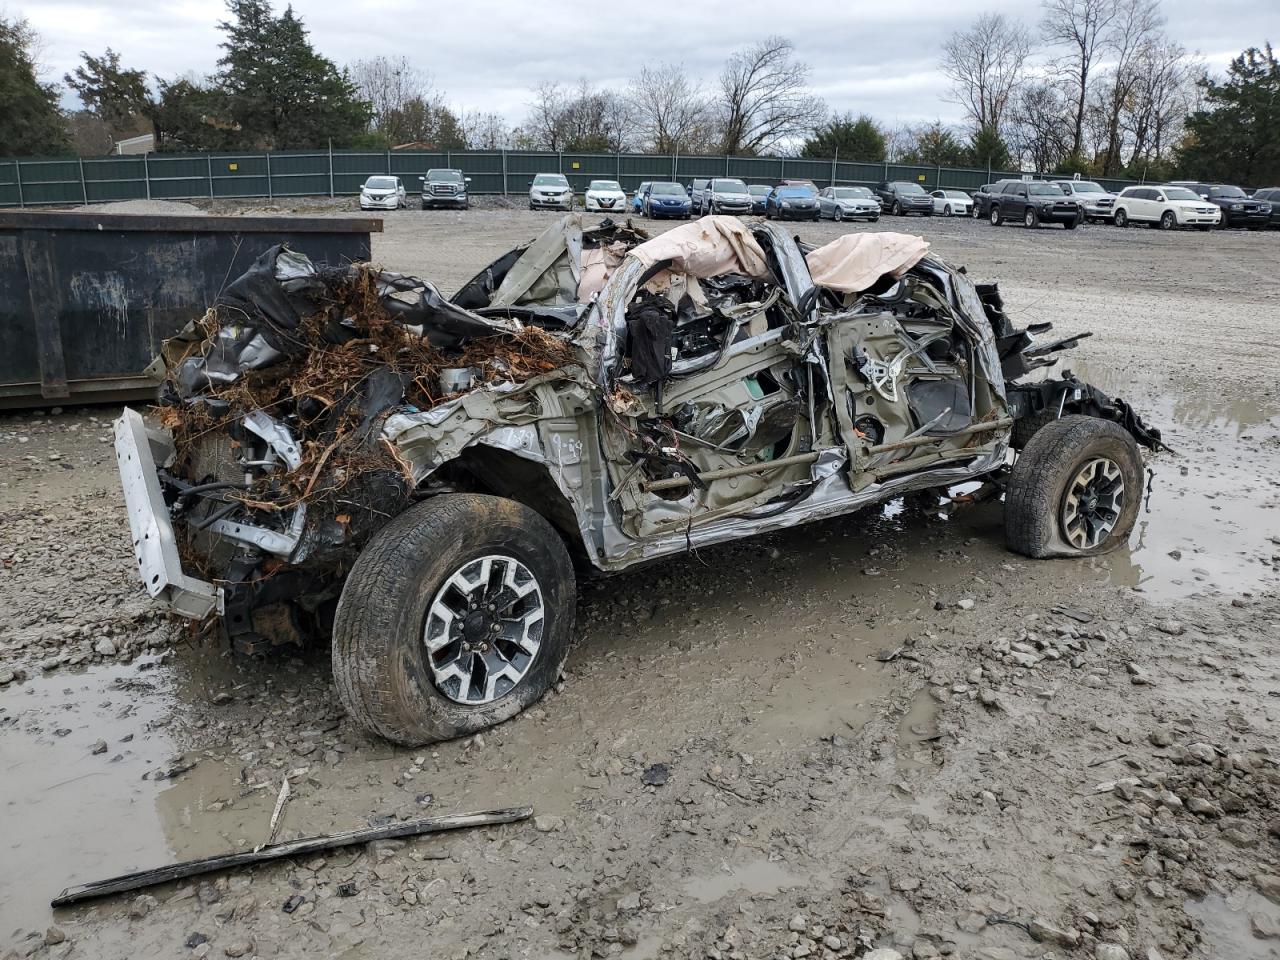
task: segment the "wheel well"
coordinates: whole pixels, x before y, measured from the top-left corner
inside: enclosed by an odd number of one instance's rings
[[[573,506],[555,483],[545,466],[507,451],[482,445],[474,445],[463,450],[459,456],[433,475],[434,480],[447,482],[455,492],[485,493],[506,498],[524,504],[547,520],[559,533],[577,567],[586,569],[591,567]]]

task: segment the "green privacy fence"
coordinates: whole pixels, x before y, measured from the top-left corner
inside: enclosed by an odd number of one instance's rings
[[[872,185],[887,180],[911,180],[929,189],[956,188],[971,191],[994,179],[1023,176],[1018,172],[919,165],[783,158],[590,154],[537,151],[474,151],[458,152],[317,150],[262,153],[151,154],[134,156],[0,160],[0,207],[95,203],[133,199],[272,198],[355,195],[370,175],[400,175],[411,194],[419,188],[417,177],[433,167],[461,168],[471,179],[470,190],[474,194],[523,195],[535,173],[562,172],[580,193],[591,179],[614,179],[631,192],[643,181],[672,180],[684,183],[699,177],[736,177],[751,183],[776,183],[785,179],[808,179],[819,185]],[[1116,191],[1133,181],[1101,179],[1103,185]]]

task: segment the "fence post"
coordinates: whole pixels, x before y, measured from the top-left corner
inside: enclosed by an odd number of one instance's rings
[[[728,178],[730,170],[730,157],[726,153],[725,160],[725,177]]]
[[[451,151],[446,150],[446,168],[450,169],[452,168],[451,155]]]
[[[935,189],[941,189],[941,167],[940,163],[936,164],[935,183]]]
[[[329,190],[329,196],[332,200],[334,196],[334,181],[333,160],[332,141],[329,137],[328,144],[328,168]]]
[[[563,175],[563,151],[561,150],[557,152],[558,161],[557,172]]]
[[[672,169],[671,180],[674,182],[678,182],[677,170],[678,164],[677,158],[678,156],[678,147],[673,145],[672,164]]]
[[[391,164],[390,149],[388,148],[385,153],[385,159],[386,173],[389,177],[391,174]]]
[[[271,167],[270,151],[264,153],[266,168],[267,190],[269,199],[273,199],[273,187]]]
[[[21,172],[21,161],[15,160],[14,163],[17,188],[18,192],[19,206],[21,208],[25,206],[24,195]]]
[[[780,169],[779,180],[785,180],[785,156],[780,159]]]
[[[838,155],[838,147],[837,147],[831,163],[831,172],[829,180],[829,186],[834,187],[836,182]]]
[[[502,187],[502,193],[504,197],[508,195],[508,176],[507,151],[505,147],[501,151]]]
[[[149,174],[149,167],[148,156],[145,152],[143,156],[146,199],[151,200],[151,188]],[[211,197],[212,195],[212,187],[211,189]],[[212,178],[210,182],[212,183]]]
[[[883,181],[887,182],[888,180],[889,164],[886,157],[884,164]]]
[[[214,186],[211,154],[206,151],[207,168],[207,172],[209,184],[209,197],[214,198]],[[149,191],[149,180],[148,182],[148,193]]]
[[[79,176],[82,189],[82,194],[83,202],[87,205],[88,203],[87,190],[84,172],[83,157],[78,157]]]
[[[615,179],[620,183],[621,175],[620,171],[621,167],[620,160],[620,152],[615,152]]]

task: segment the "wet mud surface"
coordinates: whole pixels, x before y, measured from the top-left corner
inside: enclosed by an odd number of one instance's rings
[[[1088,561],[1030,561],[1005,551],[999,505],[958,506],[923,497],[677,559],[584,587],[565,681],[535,709],[477,738],[414,751],[367,739],[341,715],[323,647],[247,660],[178,638],[136,587],[108,436],[112,407],[0,416],[0,956],[751,957],[861,956],[872,943],[914,958],[1262,958],[1280,956],[1280,760],[1274,734],[1280,683],[1280,363],[1273,345],[1280,306],[1280,234],[1177,234],[1092,227],[1074,232],[886,218],[879,227],[920,233],[978,278],[997,278],[1016,319],[1052,320],[1061,332],[1096,331],[1061,365],[1132,402],[1178,452],[1149,457],[1150,491],[1128,549]],[[536,822],[373,845],[170,885],[54,913],[47,900],[69,884],[263,843],[282,778],[291,784],[279,836],[294,838],[418,816],[531,803]],[[534,234],[549,217],[515,210],[388,216],[374,254],[387,268],[423,274],[450,292],[497,253]],[[821,243],[849,225],[802,224],[796,232]]]

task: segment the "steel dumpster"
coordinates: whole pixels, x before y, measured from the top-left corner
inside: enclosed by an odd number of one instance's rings
[[[73,212],[0,211],[0,408],[146,396],[154,385],[142,374],[165,340],[207,309],[228,282],[241,274],[265,248],[283,242],[318,262],[336,263],[370,259],[370,233],[382,231],[382,220],[366,218],[182,216]]]

